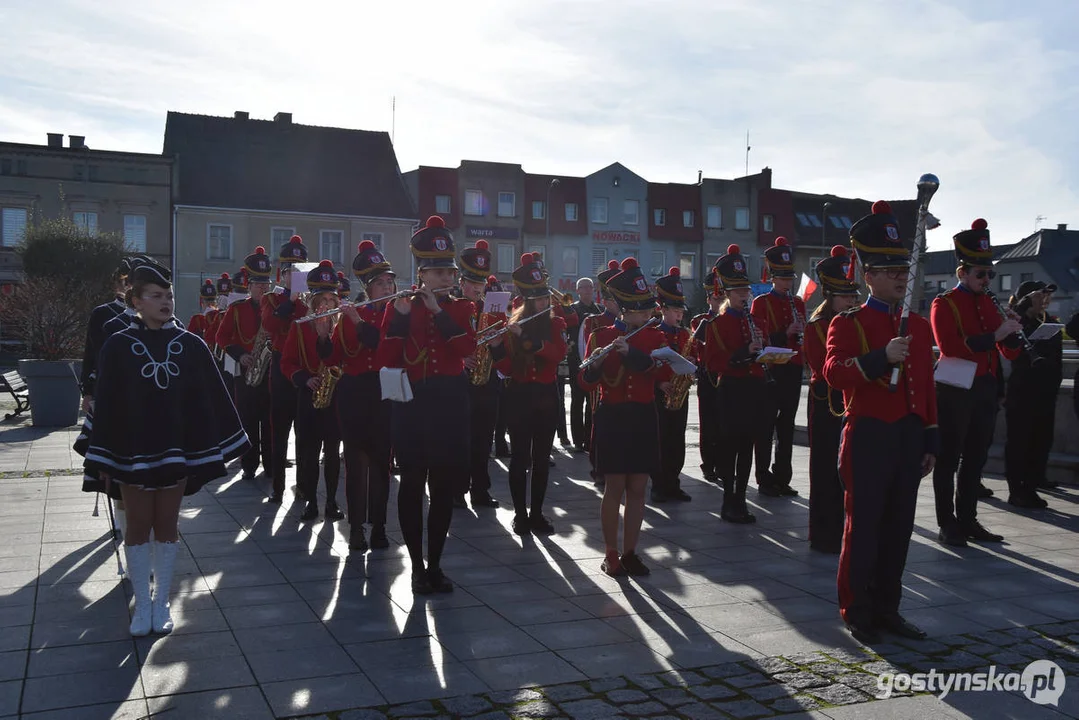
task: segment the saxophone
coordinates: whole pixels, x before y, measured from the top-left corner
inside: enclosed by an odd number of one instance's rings
[[[267,375],[272,357],[272,343],[269,333],[264,326],[259,328],[252,345],[252,353],[254,360],[245,373],[245,380],[248,386],[256,387],[261,384]]]
[[[489,346],[485,343],[477,345],[474,356],[476,363],[476,367],[469,371],[472,385],[477,386],[484,386],[489,380],[493,362]],[[481,312],[476,334],[480,334],[485,330],[502,322],[491,323],[491,314]]]
[[[689,374],[677,375],[671,380],[671,389],[665,399],[665,409],[672,411],[680,410],[684,406],[695,375]],[[680,353],[684,358],[691,349],[694,340],[692,332],[690,333]]]
[[[313,393],[312,404],[315,409],[324,409],[329,407],[337,383],[342,375],[342,370],[340,366],[328,366],[323,364],[317,376],[320,382],[318,389]]]

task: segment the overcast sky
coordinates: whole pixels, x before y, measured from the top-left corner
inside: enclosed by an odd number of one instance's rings
[[[942,182],[931,208],[944,225],[930,235],[930,247],[949,247],[950,236],[980,216],[988,219],[994,243],[1010,242],[1032,233],[1039,215],[1043,227],[1067,222],[1079,230],[1079,55],[1073,35],[1079,24],[1079,3],[1068,0],[661,0],[467,0],[431,2],[255,2],[192,0],[166,4],[140,0],[0,0],[0,26],[5,28],[0,75],[0,140],[44,143],[46,131],[85,135],[91,148],[160,152],[166,110],[227,116],[240,109],[267,120],[277,111],[292,112],[296,123],[391,130],[391,98],[396,96],[396,150],[403,171],[421,164],[455,166],[462,159],[518,162],[529,172],[584,176],[617,160],[652,182],[695,182],[699,169],[708,177],[734,178],[745,173],[745,132],[750,131],[749,171],[772,167],[775,187],[874,199],[912,197],[919,174],[934,171]]]

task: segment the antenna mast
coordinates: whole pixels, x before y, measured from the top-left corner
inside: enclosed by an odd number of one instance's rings
[[[748,171],[749,163],[749,154],[751,147],[749,141],[749,131],[747,128],[746,139],[746,149],[745,172],[745,177],[749,175]]]

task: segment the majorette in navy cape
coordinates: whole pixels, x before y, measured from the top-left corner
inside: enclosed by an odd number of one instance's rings
[[[101,350],[93,420],[84,466],[88,476],[96,478],[103,472],[121,483],[150,488],[170,487],[186,477],[185,495],[193,494],[208,482],[226,475],[225,463],[245,453],[251,447],[209,349],[201,339],[168,323],[161,330],[148,330],[136,317],[128,328],[109,337]]]

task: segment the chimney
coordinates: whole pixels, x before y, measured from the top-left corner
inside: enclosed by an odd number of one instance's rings
[[[72,149],[80,149],[85,148],[85,136],[69,135],[69,147]]]
[[[1066,223],[1062,223],[1057,225],[1057,230],[1060,231],[1067,231],[1068,227]]]
[[[292,113],[279,112],[274,115],[274,121],[279,123],[286,124],[291,124],[292,120]]]
[[[63,133],[47,133],[48,141],[47,143],[48,147],[58,148],[62,148],[63,144]]]
[[[249,111],[234,111],[234,118],[238,120],[249,120]]]

